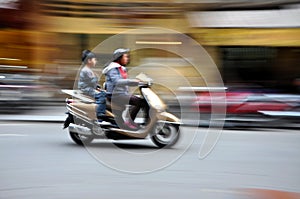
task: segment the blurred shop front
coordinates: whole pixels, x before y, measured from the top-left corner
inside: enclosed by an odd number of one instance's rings
[[[127,1],[123,0],[114,1],[100,0],[70,0],[66,1],[56,0],[35,0],[29,1],[19,0],[8,0],[0,2],[0,24],[1,28],[0,47],[0,73],[29,74],[39,78],[34,79],[44,83],[48,83],[53,89],[66,88],[72,88],[81,63],[80,57],[82,49],[93,49],[103,41],[112,36],[126,31],[144,27],[159,27],[171,29],[190,36],[205,48],[217,65],[224,81],[227,84],[255,84],[294,92],[300,73],[300,43],[299,6],[290,1],[256,1],[234,0],[229,3],[224,0],[211,1],[207,0],[167,0],[163,1],[157,0],[138,1],[134,0]],[[178,61],[178,56],[165,52],[159,52],[148,49],[133,53],[131,67],[142,63],[169,60],[168,64],[174,64],[177,72],[187,77],[193,86],[201,86],[205,84],[201,76],[185,63]],[[156,38],[160,41],[176,41],[176,37],[169,35],[157,35]],[[126,42],[119,45],[126,48]]]
[[[167,28],[181,32],[186,34],[187,28],[187,21],[184,15],[184,8],[181,3],[174,3],[170,0],[166,1],[153,0],[147,1],[124,1],[86,0],[82,1],[72,0],[68,1],[52,0],[34,0],[29,2],[21,0],[17,1],[7,0],[2,5],[1,19],[8,18],[8,21],[3,20],[0,22],[1,28],[1,45],[0,49],[1,55],[1,72],[40,74],[42,79],[60,88],[72,88],[78,71],[81,64],[81,53],[83,49],[93,49],[103,41],[112,36],[123,32],[141,27],[160,27]],[[138,56],[156,56],[161,53],[154,53],[150,51],[140,52]],[[132,65],[138,64],[141,60],[138,58],[132,60]],[[126,44],[120,44],[120,47],[126,47]],[[14,16],[23,16],[21,22],[19,17]],[[171,40],[167,36],[166,41]]]
[[[297,4],[293,1],[254,1],[246,3],[236,1],[236,4],[229,4],[207,10],[187,12],[187,17],[190,23],[190,35],[204,46],[213,48],[219,61],[219,66],[225,85],[247,85],[251,87],[256,87],[267,88],[277,92],[299,92],[300,62],[300,4]]]

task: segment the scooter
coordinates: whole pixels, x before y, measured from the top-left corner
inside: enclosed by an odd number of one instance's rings
[[[81,145],[90,144],[95,139],[127,140],[130,139],[151,139],[156,146],[160,148],[173,146],[179,139],[180,135],[180,128],[181,122],[176,116],[166,111],[166,106],[156,93],[151,88],[153,80],[144,74],[140,74],[136,77],[143,81],[138,85],[139,89],[140,97],[143,97],[146,101],[149,107],[149,113],[147,114],[141,110],[135,122],[139,127],[135,130],[124,128],[124,122],[129,114],[130,105],[126,105],[121,107],[112,102],[107,101],[107,106],[105,120],[105,124],[97,122],[95,101],[89,97],[84,95],[78,90],[63,90],[61,91],[73,97],[71,98],[66,98],[66,105],[68,116],[64,123],[64,128],[68,128],[70,137],[76,144]]]

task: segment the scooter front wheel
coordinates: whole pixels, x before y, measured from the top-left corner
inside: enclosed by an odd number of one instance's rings
[[[156,145],[160,148],[166,147],[170,147],[174,145],[178,140],[180,136],[180,132],[179,125],[175,124],[167,123],[158,123],[154,130],[153,134],[151,135],[151,139],[155,145]]]
[[[93,137],[84,135],[81,135],[77,133],[70,131],[69,133],[72,140],[77,144],[81,146],[83,146],[85,144],[89,144],[93,141]]]

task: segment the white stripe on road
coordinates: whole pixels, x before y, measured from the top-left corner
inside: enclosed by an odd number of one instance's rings
[[[29,136],[25,134],[0,134],[0,137],[16,137],[21,136],[19,137],[25,136]]]
[[[61,122],[65,121],[66,116],[65,115],[57,116],[48,116],[30,115],[16,115],[12,116],[2,115],[4,116],[0,116],[0,121],[39,121],[56,122]]]

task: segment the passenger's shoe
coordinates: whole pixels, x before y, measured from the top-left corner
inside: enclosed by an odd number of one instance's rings
[[[100,120],[107,120],[108,117],[105,115],[97,115],[97,119]]]
[[[104,126],[113,125],[109,122],[107,122],[100,119],[98,119],[97,123],[102,126]]]

